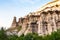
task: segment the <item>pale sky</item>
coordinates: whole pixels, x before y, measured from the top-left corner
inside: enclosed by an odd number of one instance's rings
[[[30,12],[34,12],[35,11],[41,7],[45,4],[49,2],[50,1],[52,0],[0,0],[0,27],[3,27],[1,26],[8,28],[10,27],[14,16],[18,17],[17,18],[18,20],[18,18],[26,15]]]

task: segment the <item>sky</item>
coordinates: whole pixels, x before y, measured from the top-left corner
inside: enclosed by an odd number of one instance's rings
[[[18,18],[22,17],[28,14],[30,13],[28,12],[34,12],[35,11],[50,1],[53,1],[51,0],[0,0],[0,27],[9,28],[11,26],[13,19],[14,16],[18,17],[17,18],[18,21]]]

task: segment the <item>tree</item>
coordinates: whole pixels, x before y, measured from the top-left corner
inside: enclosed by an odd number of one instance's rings
[[[25,37],[24,35],[24,40],[33,40],[33,35],[31,33],[27,34]]]
[[[21,36],[16,39],[17,40],[24,40],[24,34],[21,35]]]
[[[9,38],[9,40],[15,40],[19,37],[16,35],[10,35]]]
[[[6,34],[4,28],[3,30],[3,26],[0,31],[0,40],[9,40],[7,35]]]

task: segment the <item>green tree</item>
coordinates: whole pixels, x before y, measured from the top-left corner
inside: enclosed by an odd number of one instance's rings
[[[7,35],[6,34],[4,28],[3,30],[3,26],[0,31],[0,40],[9,40]]]
[[[28,34],[24,36],[24,40],[33,40],[33,37],[31,33]]]
[[[9,40],[15,40],[19,37],[16,35],[10,35],[9,38]]]
[[[24,40],[24,34],[21,35],[21,36],[16,39],[17,40]]]

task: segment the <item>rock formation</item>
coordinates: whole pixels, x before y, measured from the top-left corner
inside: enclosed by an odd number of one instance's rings
[[[53,1],[48,3],[44,6],[39,9],[35,12],[30,13],[26,16],[21,18],[20,17],[18,22],[16,22],[16,17],[14,17],[13,22],[11,26],[13,29],[15,27],[15,29],[18,29],[16,27],[17,27],[21,26],[22,27],[21,30],[20,29],[17,33],[18,36],[19,34],[19,36],[23,34],[26,35],[28,33],[37,33],[39,35],[44,35],[51,34],[51,32],[58,31],[56,30],[60,28],[60,0],[56,0],[58,1]],[[12,31],[13,31],[13,30],[12,29]]]
[[[14,17],[11,27],[17,27],[18,25],[17,24],[16,17]]]

